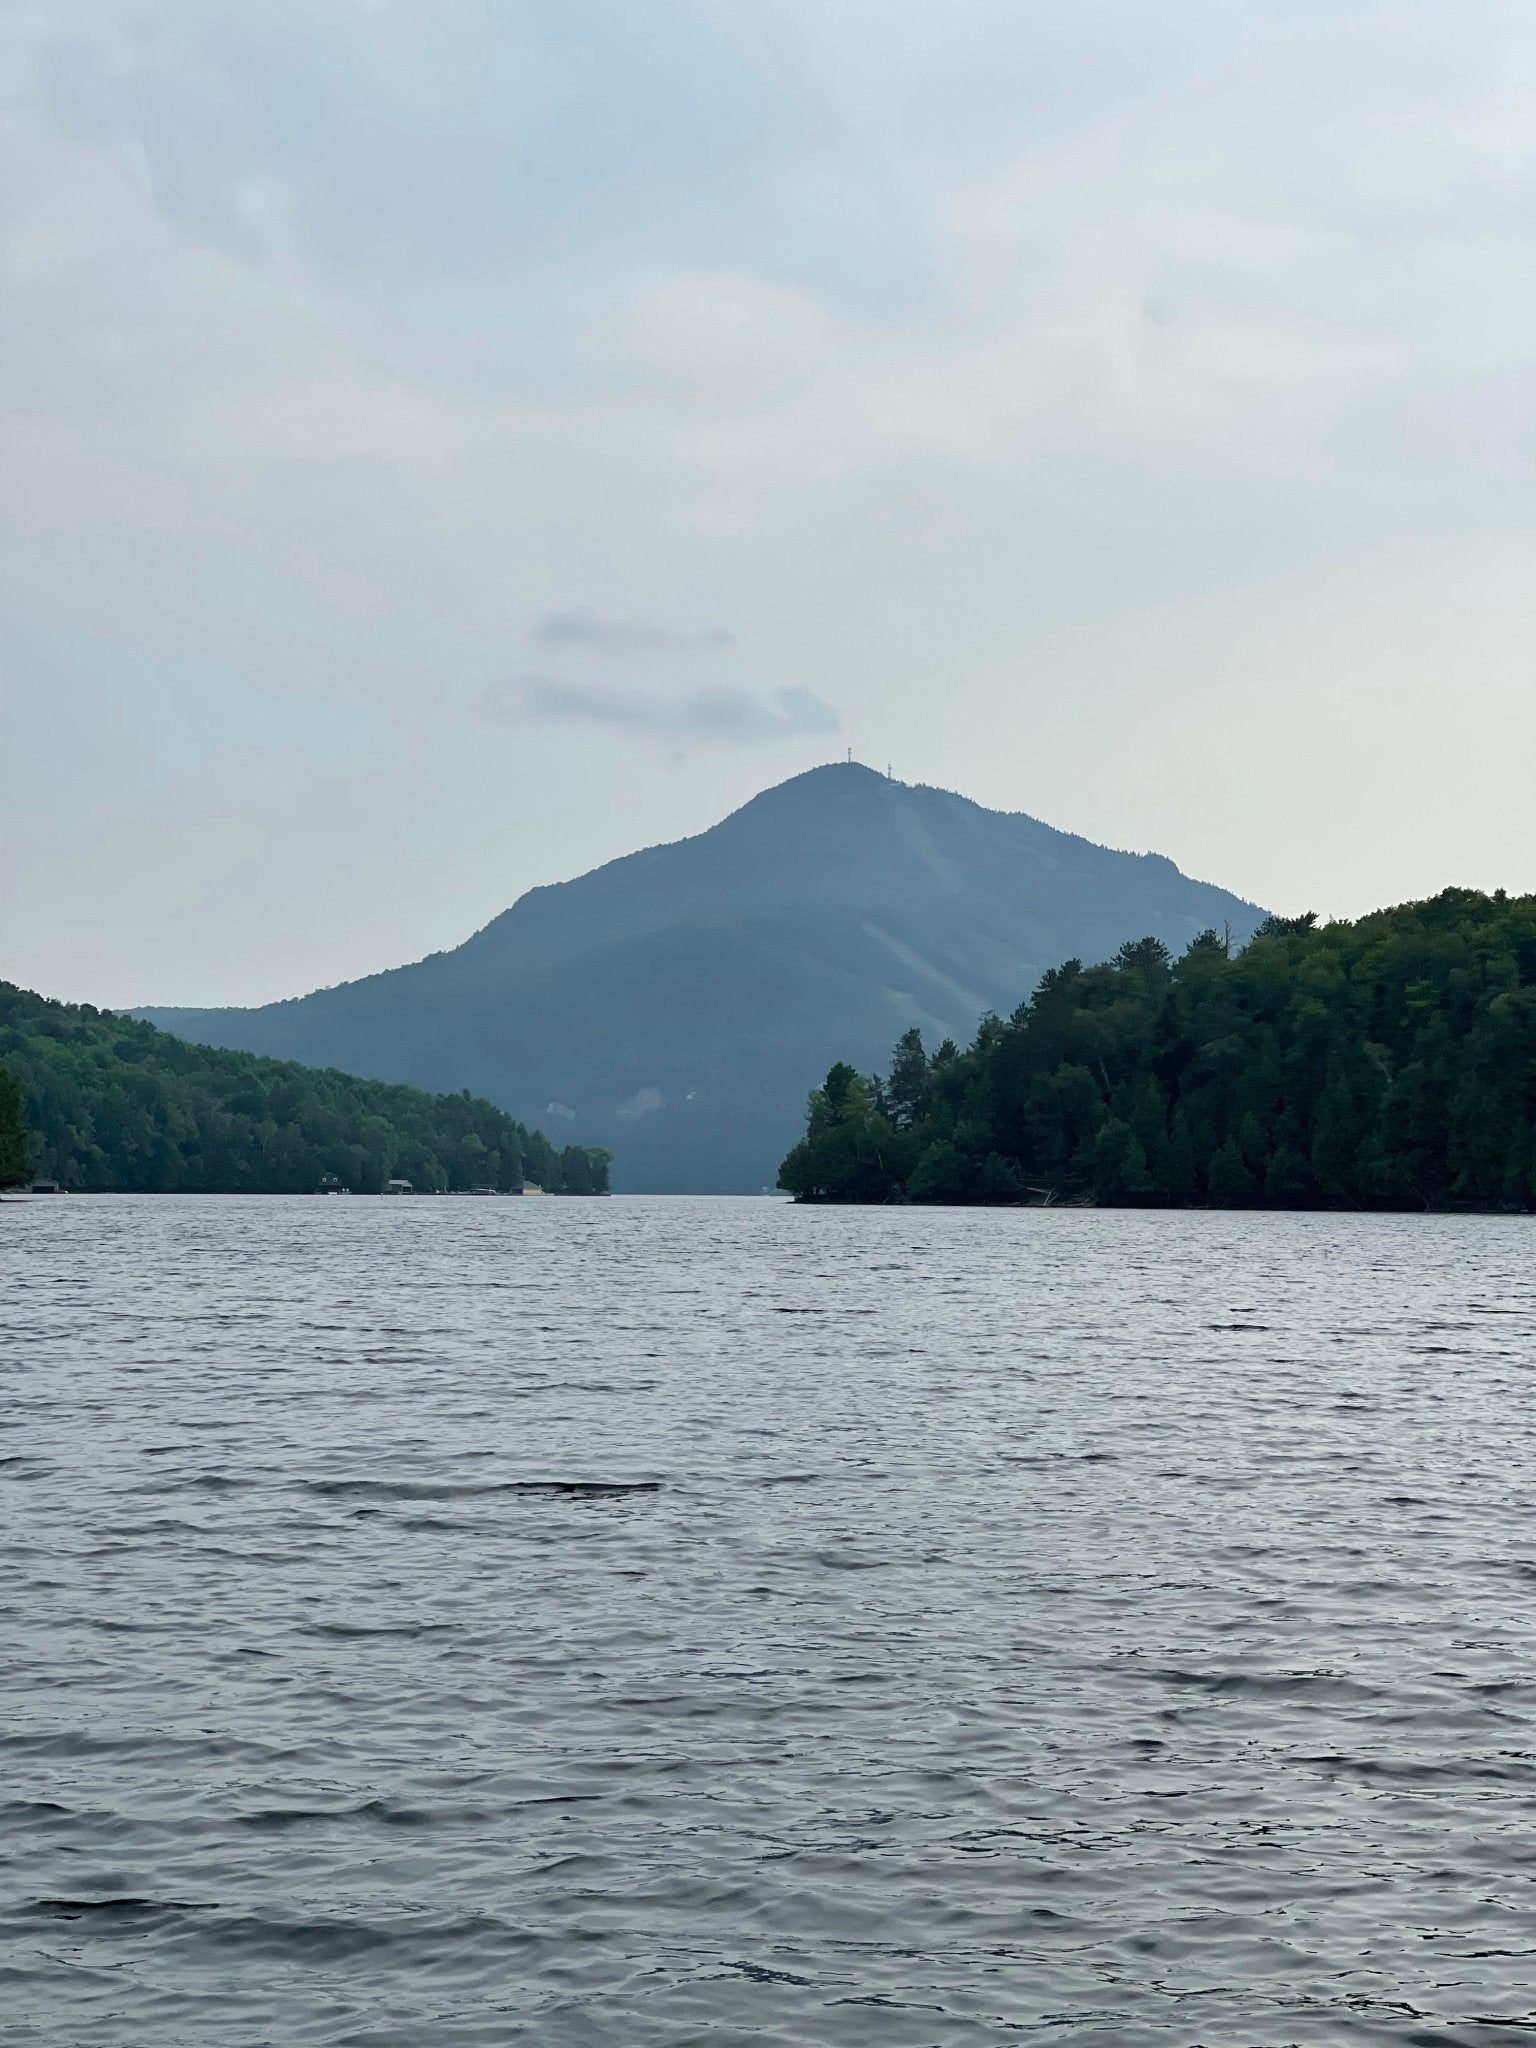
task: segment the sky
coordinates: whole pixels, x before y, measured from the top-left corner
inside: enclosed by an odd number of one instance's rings
[[[13,0],[0,18],[0,610],[5,787],[0,974],[51,995],[100,1003],[252,1003],[298,993],[454,945],[530,887],[706,826],[768,784],[843,754],[1181,866],[1277,910],[1347,916],[1454,884],[1536,890],[1536,18],[1528,0],[1372,5],[1332,0],[294,0]]]

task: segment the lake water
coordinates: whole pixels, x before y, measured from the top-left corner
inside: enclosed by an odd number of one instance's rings
[[[441,2048],[776,2044],[934,2048],[1014,2040],[1124,2048],[1507,2043],[1536,2033],[1536,1232],[1531,1220],[801,1209],[749,1200],[424,1201],[69,1197],[0,1207],[7,1280],[0,1387],[0,2017],[7,2042],[63,2048]]]

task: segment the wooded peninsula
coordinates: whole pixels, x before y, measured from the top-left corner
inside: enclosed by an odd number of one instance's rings
[[[1241,950],[1208,930],[1176,958],[1155,938],[1129,942],[1105,965],[1070,960],[1051,970],[1011,1018],[986,1017],[967,1050],[947,1040],[929,1054],[917,1029],[898,1041],[887,1077],[866,1078],[838,1063],[809,1098],[807,1134],[782,1163],[779,1184],[805,1202],[1017,1203],[1055,1201],[1172,1206],[1521,1211],[1536,1207],[1536,898],[1455,890],[1358,920],[1319,925],[1315,917],[1269,918]]]
[[[418,1193],[482,1188],[519,1193],[527,1181],[550,1193],[606,1194],[610,1154],[574,1144],[558,1151],[546,1138],[469,1093],[436,1094],[291,1062],[184,1042],[148,1024],[85,1005],[59,1004],[0,981],[0,1186],[38,1177],[79,1192],[303,1193],[333,1185],[360,1194],[378,1192],[392,1179],[407,1180]]]

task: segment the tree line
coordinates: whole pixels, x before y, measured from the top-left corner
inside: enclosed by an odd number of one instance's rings
[[[470,1093],[444,1095],[240,1052],[189,1044],[144,1023],[86,1005],[66,1005],[0,982],[0,1186],[40,1177],[81,1192],[293,1193],[314,1191],[327,1181],[369,1194],[396,1177],[425,1192],[486,1187],[515,1192],[528,1180],[554,1193],[606,1194],[611,1154],[601,1148],[551,1145],[547,1138]]]
[[[1536,899],[1455,889],[1351,922],[1269,917],[1241,950],[1208,930],[1177,959],[1154,937],[1132,941],[1101,966],[1071,960],[1051,970],[1011,1018],[985,1017],[969,1049],[947,1040],[929,1054],[915,1029],[898,1041],[887,1076],[866,1078],[839,1062],[809,1099],[806,1135],[784,1160],[778,1182],[803,1201],[985,1203],[1064,1201],[1168,1206],[1516,1210],[1536,1208]]]

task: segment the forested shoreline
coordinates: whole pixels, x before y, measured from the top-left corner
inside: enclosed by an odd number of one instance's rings
[[[378,1192],[391,1177],[408,1180],[421,1192],[487,1187],[516,1192],[529,1180],[551,1193],[606,1194],[610,1154],[595,1147],[556,1147],[490,1103],[467,1094],[444,1095],[259,1056],[187,1043],[148,1024],[87,1005],[65,1005],[0,982],[0,1185],[42,1177],[79,1192],[293,1193],[314,1191],[329,1180],[358,1193]]]
[[[1176,959],[1155,939],[1134,940],[1103,966],[1070,961],[1050,971],[1011,1018],[987,1017],[967,1050],[946,1041],[930,1054],[915,1030],[898,1042],[887,1077],[864,1077],[840,1063],[809,1099],[806,1135],[782,1163],[779,1184],[803,1201],[970,1203],[1078,1202],[1170,1206],[1522,1211],[1536,1207],[1536,899],[1455,889],[1353,922],[1269,918],[1241,951],[1207,931]]]

